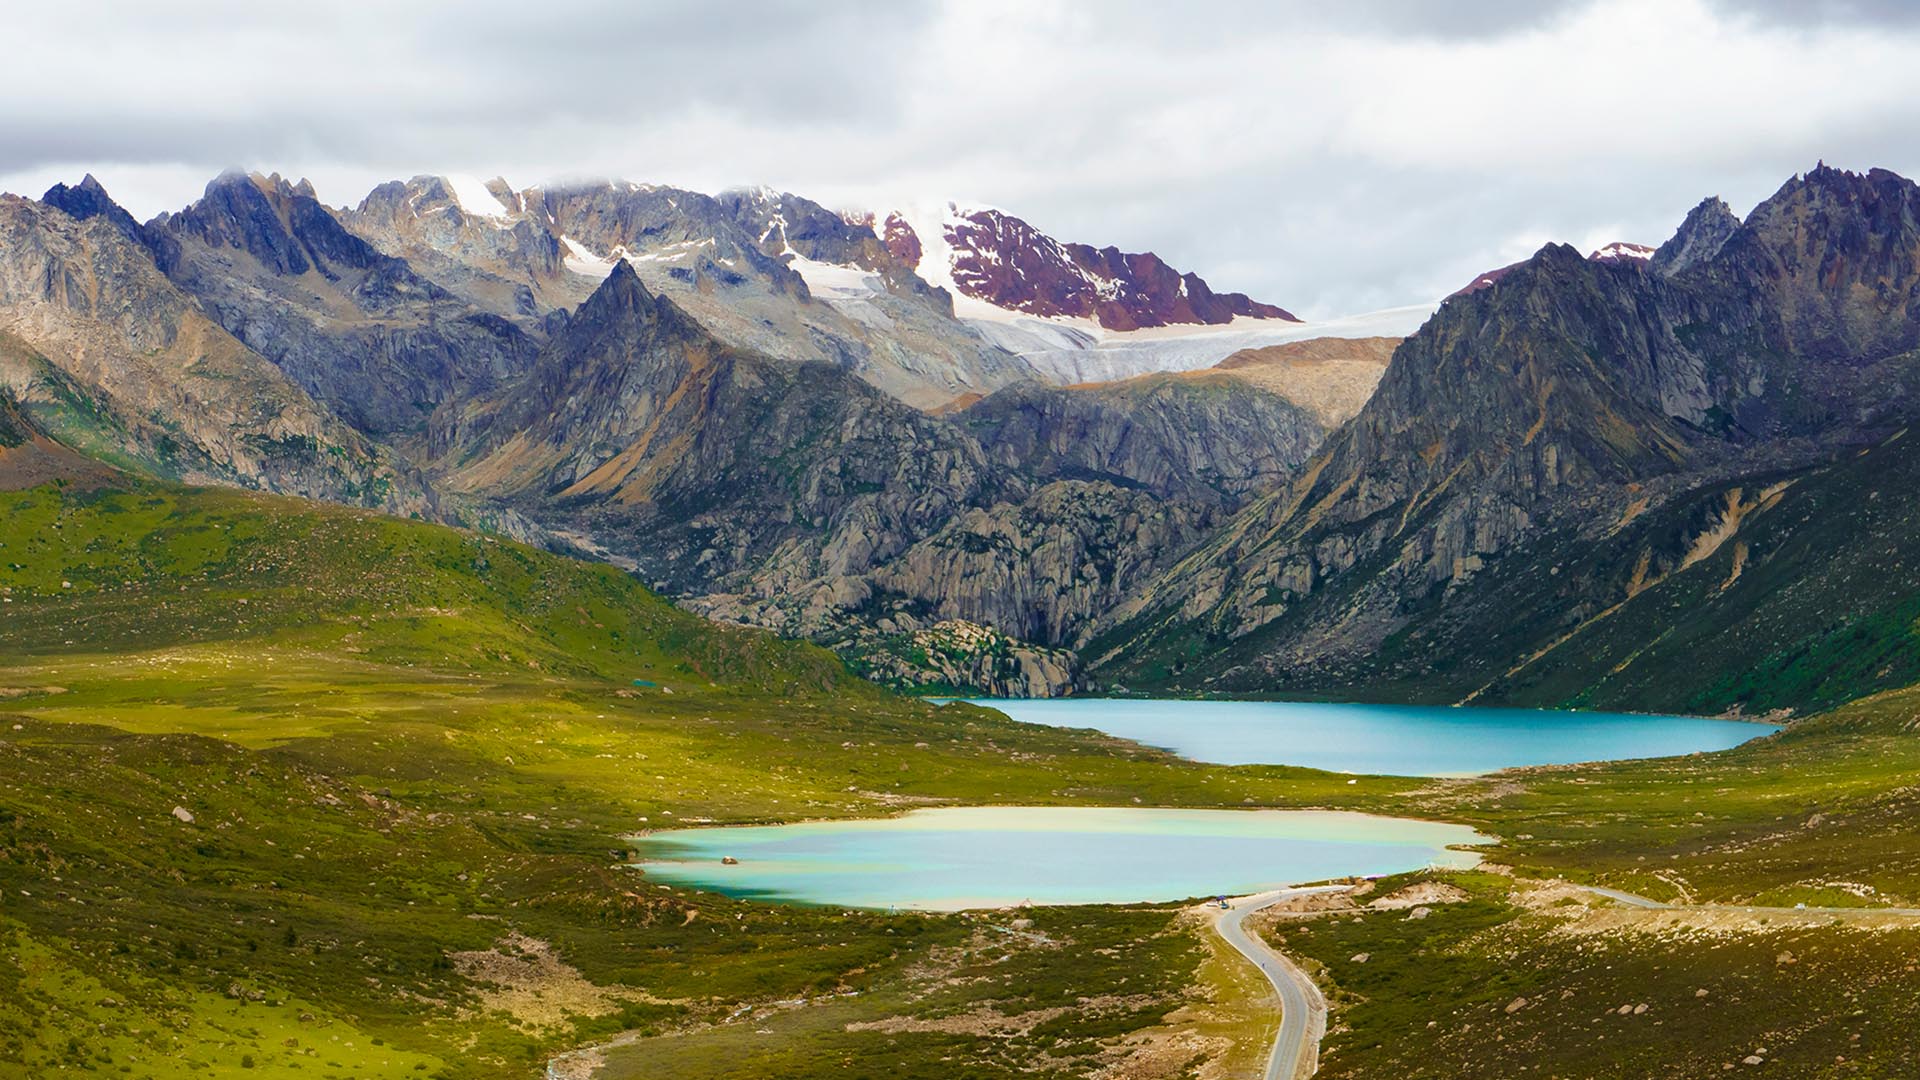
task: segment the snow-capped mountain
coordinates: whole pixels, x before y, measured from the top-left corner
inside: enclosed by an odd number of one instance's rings
[[[1588,259],[1599,262],[1626,262],[1647,263],[1656,251],[1654,247],[1630,242],[1616,241],[1600,248],[1589,254]]]
[[[358,208],[341,212],[344,224],[385,252],[421,268],[436,282],[495,315],[540,324],[555,312],[577,308],[621,262],[632,266],[651,291],[670,297],[727,344],[783,359],[834,362],[900,399],[928,409],[1038,374],[953,316],[945,298],[922,284],[889,277],[877,239],[806,199],[761,190],[710,195],[667,186],[608,180],[516,188],[504,181],[458,176],[419,176],[379,186]]]
[[[934,286],[947,289],[955,298],[957,314],[975,318],[1022,316],[1089,321],[1106,330],[1122,331],[1177,325],[1221,325],[1239,318],[1298,322],[1288,311],[1238,293],[1215,293],[1199,275],[1179,272],[1151,253],[1125,253],[1116,248],[1061,242],[1003,210],[949,204],[853,216],[881,239],[887,253]]]
[[[434,280],[504,316],[535,317],[581,302],[619,262],[631,263],[650,289],[667,293],[728,342],[777,356],[840,362],[894,395],[927,408],[1027,377],[1068,384],[1208,367],[1238,350],[1317,336],[1403,336],[1424,320],[1432,305],[1315,325],[1240,293],[1216,293],[1200,276],[1175,270],[1156,255],[1061,242],[1005,211],[951,202],[882,212],[837,212],[807,198],[762,187],[709,194],[617,180],[516,189],[503,180],[426,176],[384,185],[343,219],[385,251],[429,270]]]
[[[722,195],[761,240],[762,251],[786,261],[817,296],[860,318],[863,305],[877,295],[908,294],[933,297],[979,337],[1020,358],[1044,379],[1064,384],[1123,379],[1156,371],[1184,371],[1208,367],[1240,349],[1315,336],[1405,335],[1430,313],[1433,305],[1312,327],[1282,309],[1236,293],[1218,294],[1198,275],[1179,273],[1157,256],[1061,242],[1004,211],[954,202],[834,214],[801,197],[757,189]]]

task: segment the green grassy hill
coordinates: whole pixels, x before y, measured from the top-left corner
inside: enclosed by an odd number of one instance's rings
[[[166,487],[103,474],[0,493],[0,1076],[532,1077],[566,1052],[622,1034],[601,1075],[980,1076],[1186,1075],[1226,1042],[1259,1043],[1262,1002],[1171,908],[1147,906],[933,917],[767,905],[659,886],[625,863],[629,835],[697,820],[754,821],[871,814],[938,802],[1350,807],[1464,820],[1505,839],[1497,856],[1536,880],[1567,876],[1694,900],[1864,905],[1920,901],[1912,690],[1870,698],[1729,754],[1434,782],[1202,765],[1087,733],[1021,726],[987,710],[898,698],[852,675],[828,652],[681,613],[614,569],[438,526],[266,495]],[[1378,1004],[1332,1043],[1351,1076],[1395,1075],[1427,1018],[1498,1016],[1507,990],[1552,985],[1566,941],[1521,918],[1497,888],[1466,919],[1450,962],[1354,968],[1342,956],[1423,948],[1394,922],[1374,920],[1324,940],[1329,978]],[[1852,1018],[1851,960],[1800,969],[1793,995],[1754,994],[1715,1021],[1720,1044],[1775,1040],[1790,1001],[1797,1022],[1853,1023],[1877,1041],[1855,1054],[1896,1070],[1902,1060],[1882,1025]],[[1587,1029],[1531,1025],[1525,1058],[1457,1040],[1489,1068],[1581,1057]],[[1877,941],[1839,926],[1779,946],[1848,959]],[[1739,929],[1739,978],[1761,987],[1774,929]],[[1597,1075],[1631,1075],[1674,1041],[1654,1041]],[[1672,972],[1636,938],[1608,944],[1633,965]],[[1659,994],[1688,1001],[1692,978],[1660,976]],[[1904,992],[1907,977],[1893,969],[1874,993]],[[1675,964],[1719,962],[1673,944]]]
[[[666,1030],[719,1018],[746,1003],[895,984],[936,948],[957,947],[980,932],[970,920],[761,906],[660,888],[621,863],[627,835],[680,822],[842,816],[945,800],[1230,805],[1381,799],[1416,782],[1344,779],[1297,769],[1221,770],[1083,733],[1024,727],[986,710],[898,698],[850,674],[829,652],[683,614],[614,569],[442,527],[274,496],[124,483],[109,489],[51,485],[0,495],[0,1077],[46,1075],[55,1068],[146,1076],[266,1075],[527,1077],[553,1054],[623,1030]],[[1196,957],[1152,932],[1143,937],[1142,985],[1161,989],[1125,1021],[1089,1016],[1087,1031],[1148,1027],[1177,1006]],[[1171,914],[1078,917],[1101,940],[1117,926],[1164,926]],[[944,1036],[894,1050],[896,1064],[954,1051]],[[1077,1021],[1065,1017],[1049,1039],[1071,1037]]]

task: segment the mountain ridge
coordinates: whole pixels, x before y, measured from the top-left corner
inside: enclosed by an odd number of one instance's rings
[[[1680,572],[1743,547],[1735,542],[1775,507],[1784,483],[1831,456],[1887,439],[1912,413],[1916,318],[1913,215],[1920,189],[1889,174],[1854,175],[1822,168],[1791,180],[1728,234],[1717,202],[1703,203],[1650,261],[1602,262],[1551,244],[1486,289],[1450,299],[1432,321],[1400,346],[1373,399],[1320,450],[1291,487],[1264,497],[1104,623],[1094,677],[1158,685],[1321,694],[1386,693],[1565,703],[1595,687],[1514,685],[1501,660],[1535,657],[1641,595],[1684,587]],[[1582,572],[1586,589],[1541,600],[1516,630],[1509,597],[1519,581],[1550,581],[1595,551],[1623,549],[1622,562]],[[1693,697],[1684,677],[1668,688],[1699,708],[1729,708],[1737,697]],[[1587,672],[1597,685],[1631,680],[1632,652],[1617,672]],[[1632,707],[1672,705],[1643,681]]]
[[[1568,636],[1634,626],[1635,598],[1676,592],[1782,507],[1866,496],[1829,464],[1870,446],[1897,462],[1920,371],[1920,188],[1882,169],[1859,175],[1821,167],[1791,179],[1742,221],[1716,199],[1699,204],[1663,246],[1547,247],[1482,288],[1451,297],[1413,336],[1255,346],[1202,371],[1065,387],[1045,385],[947,309],[955,299],[904,265],[927,256],[918,233],[850,220],[800,196],[757,189],[712,196],[617,182],[516,190],[505,182],[427,176],[380,185],[355,210],[325,207],[305,182],[229,171],[184,210],[136,225],[93,177],[0,205],[16,239],[0,266],[0,370],[39,437],[139,474],[274,489],[496,528],[616,561],[700,613],[824,642],[895,684],[943,686],[967,672],[992,693],[1157,687],[1240,693],[1386,692],[1483,698],[1561,693],[1564,701],[1643,681],[1566,664]],[[1541,619],[1500,622],[1499,593],[1528,593],[1536,580],[1582,583],[1539,600]],[[1802,528],[1794,534],[1849,551],[1849,535]],[[980,650],[953,664],[915,661],[947,647]],[[1704,619],[1746,594],[1733,586],[1707,599]],[[1772,565],[1810,583],[1815,564],[1774,558]],[[948,351],[914,352],[922,330]]]

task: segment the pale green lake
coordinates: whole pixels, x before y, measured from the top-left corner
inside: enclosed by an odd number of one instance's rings
[[[1381,875],[1430,867],[1471,868],[1480,856],[1452,847],[1489,842],[1467,826],[1342,812],[1271,810],[1248,811],[1129,808],[973,807],[918,810],[895,818],[675,830],[638,839],[641,868],[650,881],[769,900],[850,907],[955,910],[1031,903],[1045,905],[1153,902],[1200,896],[1232,895],[1339,877]]]

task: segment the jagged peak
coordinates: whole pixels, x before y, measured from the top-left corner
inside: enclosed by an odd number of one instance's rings
[[[57,207],[80,219],[90,217],[109,209],[120,209],[102,185],[89,171],[77,184],[70,186],[63,182],[57,182],[43,195],[41,201]]]
[[[259,175],[240,166],[227,166],[208,182],[205,191],[210,194],[220,189],[241,184],[255,184]]]
[[[61,211],[78,222],[97,217],[103,217],[128,238],[140,240],[141,231],[137,221],[109,195],[104,186],[89,172],[79,183],[71,187],[63,183],[55,183],[42,197],[41,202]]]
[[[340,224],[333,211],[319,201],[309,180],[289,181],[277,172],[263,175],[230,167],[208,183],[203,197],[176,214],[160,214],[145,229],[155,244],[165,245],[160,234],[192,234],[216,248],[242,248],[277,273],[294,277],[305,273],[317,263],[325,274],[330,263],[367,268],[390,261],[376,249]],[[163,257],[163,269],[177,265],[173,252]]]
[[[1717,196],[1710,196],[1699,203],[1686,215],[1673,237],[1660,246],[1649,261],[1649,269],[1654,273],[1669,277],[1714,258],[1732,235],[1741,227],[1741,221],[1724,200]]]
[[[1723,218],[1730,219],[1737,223],[1740,218],[1720,196],[1710,196],[1705,198],[1690,211],[1683,222],[1695,222],[1711,218]]]
[[[579,310],[582,314],[604,311],[610,313],[622,311],[651,309],[657,300],[646,287],[633,267],[625,258],[613,259],[609,274],[581,306]]]
[[[223,170],[207,183],[203,193],[203,199],[216,197],[227,192],[242,192],[249,187],[271,202],[281,202],[294,198],[317,199],[316,189],[308,178],[289,180],[276,171],[265,174],[237,166],[231,166]]]
[[[1895,193],[1899,196],[1910,199],[1920,195],[1920,185],[1893,171],[1876,167],[1861,173],[1829,166],[1822,161],[1814,169],[1789,179],[1747,218],[1751,224],[1755,216],[1808,195],[1816,193],[1847,201],[1853,201],[1868,197],[1870,193]]]

